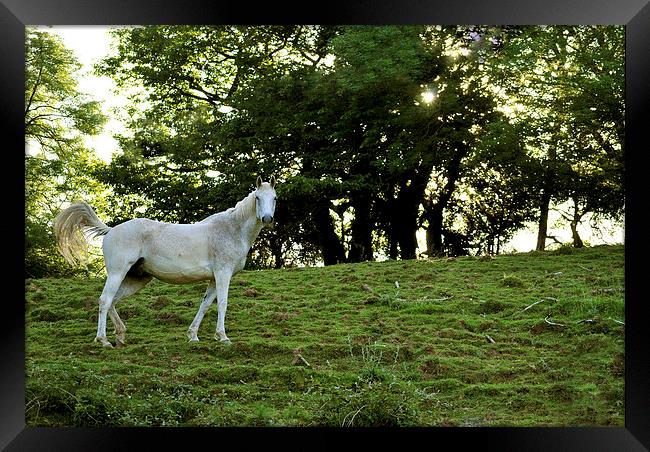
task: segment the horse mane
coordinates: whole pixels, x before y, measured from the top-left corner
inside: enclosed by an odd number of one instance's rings
[[[238,202],[235,206],[230,208],[226,210],[226,214],[227,213],[234,215],[237,220],[242,220],[246,218],[252,214],[254,215],[256,210],[255,193],[254,191]]]
[[[223,216],[224,214],[233,216],[237,220],[244,220],[247,216],[256,214],[255,192],[254,191],[238,202],[235,206],[209,216],[200,221],[199,223],[209,222]]]

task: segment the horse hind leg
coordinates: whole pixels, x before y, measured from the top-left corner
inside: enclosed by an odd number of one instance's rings
[[[124,256],[116,256],[112,253],[105,253],[105,259],[108,275],[101,295],[99,299],[99,310],[97,334],[95,338],[95,342],[99,342],[106,347],[113,347],[106,337],[106,321],[107,315],[110,310],[123,282],[129,273],[133,271],[132,266],[141,260],[135,257],[131,260],[127,260]],[[123,325],[120,319],[118,323]]]
[[[110,272],[105,283],[102,293],[99,299],[99,308],[97,333],[95,338],[95,342],[101,342],[102,345],[106,347],[112,347],[112,344],[106,339],[106,317],[112,305],[113,300],[118,291],[128,268],[124,272],[116,273]]]
[[[115,327],[116,343],[117,348],[123,347],[125,343],[125,337],[126,327],[118,314],[115,306],[118,301],[135,293],[141,289],[152,280],[152,276],[140,276],[142,277],[131,276],[127,275],[123,280],[115,296],[109,309],[108,314]]]

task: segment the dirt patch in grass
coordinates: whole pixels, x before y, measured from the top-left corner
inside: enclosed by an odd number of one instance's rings
[[[490,299],[478,305],[478,311],[485,313],[489,313],[491,314],[498,313],[508,308],[507,305],[497,300]]]
[[[160,322],[165,324],[182,325],[187,323],[180,315],[174,312],[162,312],[155,315],[156,320]]]
[[[167,306],[171,303],[171,301],[168,297],[164,296],[158,296],[154,298],[152,304],[151,302],[151,307],[155,309],[161,309]]]
[[[255,298],[261,295],[261,292],[254,288],[250,288],[245,290],[244,289],[243,295],[247,297],[250,297]]]
[[[618,352],[614,357],[612,361],[611,368],[612,375],[616,377],[620,377],[624,376],[625,370],[625,354]]]

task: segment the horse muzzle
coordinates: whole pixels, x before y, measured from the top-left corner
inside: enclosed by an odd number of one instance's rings
[[[264,225],[268,227],[272,227],[274,218],[272,217],[274,216],[266,215],[262,217],[262,221]]]

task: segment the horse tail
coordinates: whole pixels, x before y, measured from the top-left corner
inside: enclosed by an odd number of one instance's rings
[[[101,221],[91,207],[86,202],[78,202],[73,204],[59,213],[54,220],[54,231],[58,248],[61,253],[67,262],[73,266],[85,262],[87,253],[87,242],[83,232],[85,232],[88,239],[95,237],[107,235],[111,228]]]

